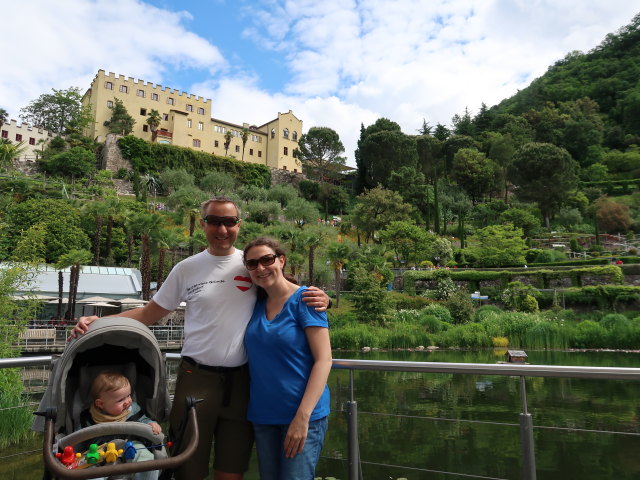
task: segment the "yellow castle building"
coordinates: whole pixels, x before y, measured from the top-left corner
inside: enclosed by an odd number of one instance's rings
[[[95,119],[94,123],[88,127],[86,134],[100,142],[104,141],[109,132],[104,122],[111,119],[115,99],[119,99],[135,121],[132,134],[145,140],[185,147],[222,156],[228,156],[236,159],[265,165],[272,168],[301,172],[300,162],[292,155],[297,147],[303,124],[290,110],[286,113],[278,113],[277,118],[261,126],[246,123],[237,125],[212,117],[211,100],[166,87],[99,70],[82,100],[83,105],[90,105]],[[146,122],[151,110],[157,110],[162,118],[155,136]],[[241,134],[244,128],[248,129],[249,135],[243,151]],[[225,152],[225,135],[229,131],[232,135],[231,142]]]

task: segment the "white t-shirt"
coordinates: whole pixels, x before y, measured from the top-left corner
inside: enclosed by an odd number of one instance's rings
[[[228,256],[213,256],[206,250],[176,264],[153,299],[161,308],[174,311],[182,301],[186,302],[184,329],[185,336],[182,354],[191,357],[199,363],[212,366],[236,367],[247,363],[247,358],[243,343],[244,333],[252,314],[256,298],[256,290],[242,261],[242,251],[235,249],[233,254]]]

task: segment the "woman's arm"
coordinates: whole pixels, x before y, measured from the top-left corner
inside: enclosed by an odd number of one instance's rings
[[[295,416],[288,428],[284,443],[285,457],[292,458],[298,453],[302,452],[307,436],[309,421],[310,417],[324,390],[332,365],[332,356],[328,328],[315,326],[305,328],[305,333],[314,361],[305,391]]]

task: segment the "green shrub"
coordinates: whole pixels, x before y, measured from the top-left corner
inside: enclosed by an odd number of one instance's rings
[[[475,313],[474,322],[481,322],[489,315],[502,313],[502,311],[499,307],[492,305],[484,305],[476,309]]]
[[[422,326],[424,330],[430,333],[437,333],[448,328],[450,324],[445,323],[438,319],[435,315],[427,313],[423,310],[424,311],[418,312],[416,319],[418,324]]]
[[[409,295],[402,293],[393,291],[389,292],[389,296],[391,304],[396,310],[410,309],[414,309],[418,310],[423,308],[434,302],[432,300],[421,296],[415,296]]]
[[[486,348],[492,346],[492,337],[488,335],[486,331],[482,325],[477,323],[470,323],[462,325],[458,325],[451,328],[438,334],[434,335],[434,339],[437,345],[444,347],[477,348]]]
[[[471,299],[470,295],[462,290],[456,290],[454,293],[450,294],[445,304],[451,314],[454,324],[460,324],[467,323],[473,320],[475,312],[475,308]]]
[[[525,295],[521,302],[519,307],[519,311],[531,313],[539,311],[539,307],[536,298],[531,295]]]
[[[586,320],[577,324],[575,331],[573,346],[577,348],[598,348],[602,347],[607,332],[603,326],[595,321]]]
[[[434,303],[428,306],[422,311],[426,314],[432,315],[442,322],[453,324],[453,319],[450,312],[446,307],[441,304]]]

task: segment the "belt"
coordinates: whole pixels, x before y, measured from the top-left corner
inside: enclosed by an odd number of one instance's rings
[[[205,365],[197,363],[195,360],[188,356],[182,356],[182,359],[192,366],[201,370],[210,371],[221,373],[220,381],[222,386],[223,392],[222,407],[229,407],[232,394],[234,379],[234,375],[224,375],[242,369],[247,364],[235,367],[213,366]]]
[[[216,366],[212,366],[201,364],[197,362],[192,358],[188,356],[182,356],[182,359],[188,363],[192,366],[196,367],[203,370],[217,372],[222,373],[235,371],[239,370],[245,366],[243,365],[234,367]]]

